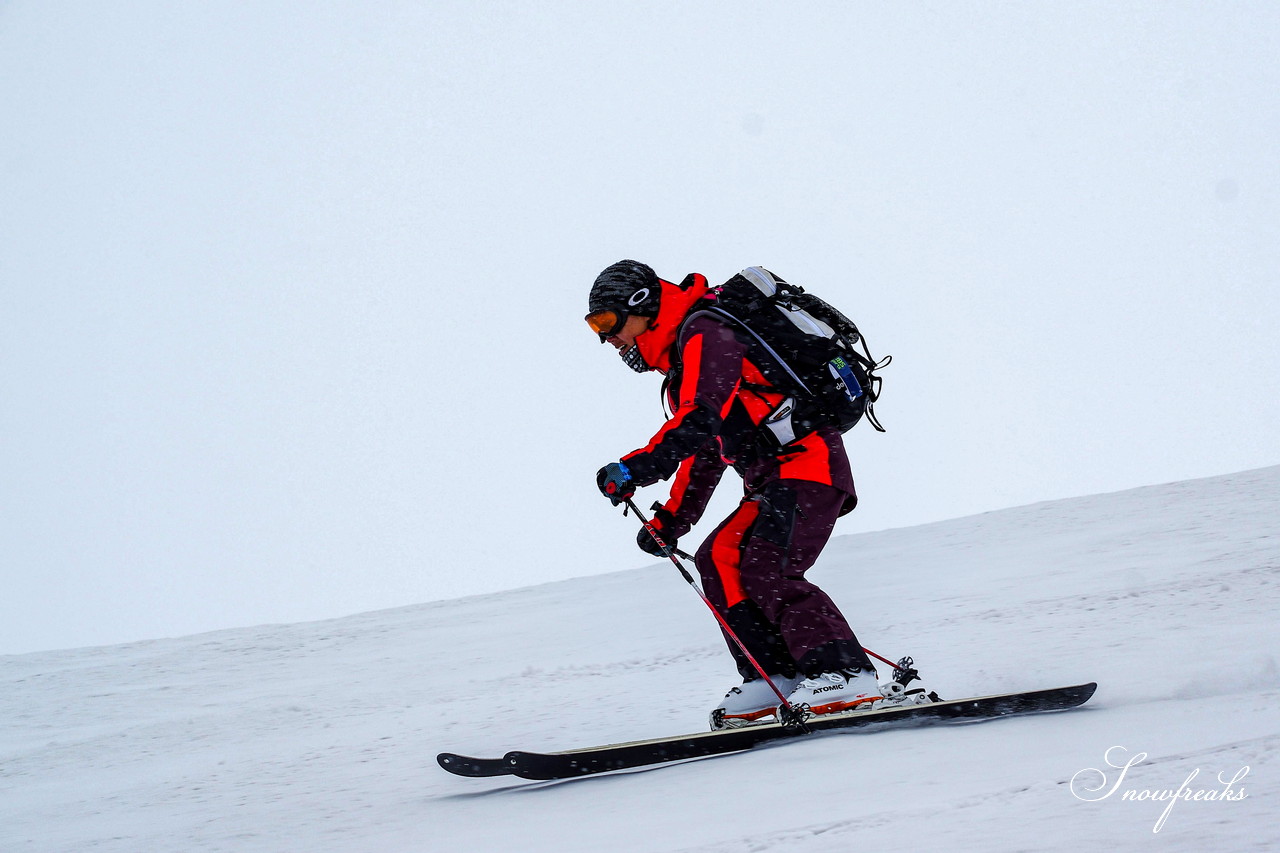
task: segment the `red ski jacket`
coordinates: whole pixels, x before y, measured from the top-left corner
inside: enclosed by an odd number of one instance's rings
[[[834,487],[848,495],[842,514],[854,509],[856,492],[841,434],[835,428],[822,428],[782,448],[764,438],[760,424],[785,398],[775,390],[748,356],[749,346],[744,334],[713,315],[705,313],[687,320],[709,297],[706,278],[694,273],[678,286],[663,280],[659,314],[635,343],[648,364],[668,377],[667,393],[672,416],[644,447],[622,457],[634,480],[642,487],[675,475],[670,498],[663,507],[671,516],[666,531],[674,536],[681,535],[700,518],[725,469],[731,464],[743,476],[746,492],[753,493],[772,480],[789,479],[817,482]]]

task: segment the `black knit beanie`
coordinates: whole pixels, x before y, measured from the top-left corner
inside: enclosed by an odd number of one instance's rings
[[[622,308],[630,314],[652,317],[657,316],[661,293],[658,276],[648,265],[632,260],[622,260],[609,266],[598,275],[589,294],[589,313],[611,308]]]

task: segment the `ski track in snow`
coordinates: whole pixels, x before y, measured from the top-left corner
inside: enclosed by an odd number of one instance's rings
[[[912,654],[930,687],[950,698],[1097,680],[1099,693],[1079,711],[987,722],[813,737],[716,759],[554,783],[452,778],[433,764],[438,750],[497,756],[512,748],[550,750],[700,730],[710,703],[735,679],[712,619],[668,565],[316,623],[268,626],[118,646],[0,657],[0,851],[411,851],[456,849],[544,851],[842,851],[867,845],[959,850],[1266,850],[1279,848],[1280,642],[1280,471],[1276,468],[1023,507],[938,524],[837,538],[813,573],[848,613],[864,644],[891,657]],[[1248,765],[1245,800],[1177,803],[1159,834],[1152,831],[1164,803],[1076,799],[1069,781],[1115,746],[1148,753],[1125,780],[1133,789],[1173,789],[1195,769],[1202,783]]]

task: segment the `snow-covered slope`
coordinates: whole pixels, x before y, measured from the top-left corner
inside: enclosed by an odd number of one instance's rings
[[[0,851],[692,851],[815,851],[888,848],[970,850],[1262,850],[1280,846],[1279,760],[1280,469],[1276,468],[1024,507],[926,526],[838,538],[814,571],[850,617],[865,645],[887,656],[913,655],[932,688],[948,697],[1097,680],[1099,693],[1087,707],[1073,713],[877,733],[828,736],[680,766],[558,783],[460,779],[438,770],[433,755],[447,749],[487,756],[518,747],[543,750],[701,729],[708,704],[734,680],[712,620],[669,565],[317,623],[263,627],[111,647],[0,657]],[[1246,766],[1232,799],[1176,800],[1158,834],[1152,832],[1169,803],[1132,797],[1185,788],[1218,792]],[[1117,761],[1145,752],[1120,780],[1103,755]]]

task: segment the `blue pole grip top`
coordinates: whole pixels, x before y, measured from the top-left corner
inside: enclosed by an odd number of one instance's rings
[[[606,476],[604,482],[604,491],[609,495],[613,495],[618,491],[620,486],[633,480],[625,463],[619,462],[617,463],[612,463],[605,468]],[[614,476],[620,474],[621,476]]]

